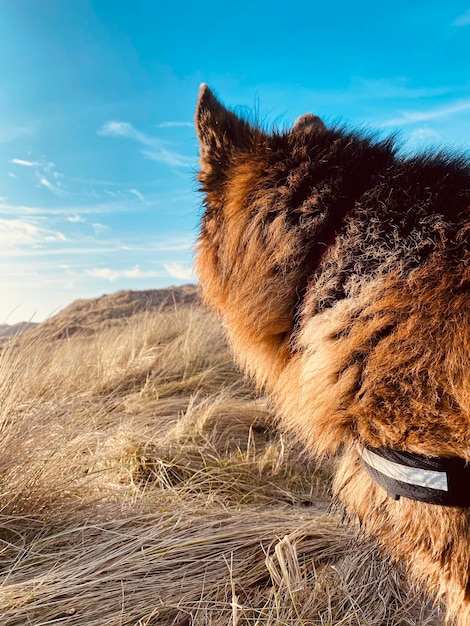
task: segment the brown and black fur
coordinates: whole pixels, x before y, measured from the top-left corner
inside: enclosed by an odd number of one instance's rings
[[[470,172],[468,160],[443,154],[406,157],[398,155],[393,140],[378,141],[373,136],[325,126],[319,119],[307,113],[288,132],[268,133],[228,111],[203,84],[197,106],[196,125],[200,146],[200,180],[205,206],[197,252],[198,271],[207,302],[223,314],[236,358],[262,389],[268,390],[276,403],[282,425],[294,433],[316,455],[341,452],[342,459],[334,484],[335,494],[353,517],[359,518],[366,533],[378,540],[396,560],[406,561],[411,578],[425,582],[430,590],[446,600],[450,618],[457,617],[460,625],[470,625],[470,509],[443,507],[405,499],[393,500],[368,477],[358,458],[357,445],[384,446],[432,456],[457,456],[470,460]]]

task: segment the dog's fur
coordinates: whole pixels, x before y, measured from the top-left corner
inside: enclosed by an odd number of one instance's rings
[[[201,87],[195,122],[200,143],[200,180],[205,206],[197,252],[197,267],[207,302],[222,313],[235,354],[242,366],[275,399],[282,425],[292,431],[316,455],[341,452],[341,462],[333,489],[352,517],[357,517],[368,535],[376,538],[397,560],[406,561],[410,575],[446,601],[450,618],[457,617],[459,625],[470,624],[470,509],[420,503],[407,499],[393,500],[368,476],[358,458],[357,445],[383,446],[433,456],[470,457],[470,181],[469,161],[444,154],[404,157],[397,154],[393,140],[378,141],[374,136],[325,127],[319,118],[309,114],[301,117],[290,131],[268,133],[226,109],[205,85]]]

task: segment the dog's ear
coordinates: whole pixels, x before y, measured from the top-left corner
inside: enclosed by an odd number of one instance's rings
[[[302,132],[312,130],[322,131],[326,130],[326,126],[320,118],[310,113],[308,113],[299,117],[296,121],[294,125],[292,130],[295,132]]]
[[[200,163],[202,171],[207,174],[224,171],[229,166],[231,157],[238,152],[249,150],[253,147],[256,132],[247,121],[240,118],[234,113],[226,109],[218,100],[206,84],[202,84],[199,90],[199,96],[196,109],[195,122],[197,136],[200,143]]]

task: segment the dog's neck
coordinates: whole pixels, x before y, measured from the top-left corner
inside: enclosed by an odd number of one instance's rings
[[[397,500],[401,497],[443,506],[470,507],[470,466],[466,460],[458,457],[433,457],[387,448],[358,447],[358,451],[364,467],[367,472],[387,493],[391,497]]]

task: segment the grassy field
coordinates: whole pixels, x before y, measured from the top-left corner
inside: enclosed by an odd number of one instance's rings
[[[174,305],[87,328],[87,332],[50,332],[51,324],[38,327],[2,344],[0,359],[0,542],[1,560],[0,623],[4,626],[68,624],[85,626],[218,625],[347,625],[394,626],[443,624],[440,614],[366,543],[357,541],[355,528],[347,528],[330,508],[329,493],[332,461],[318,467],[274,428],[273,417],[265,398],[256,398],[233,364],[217,319],[197,305]]]

